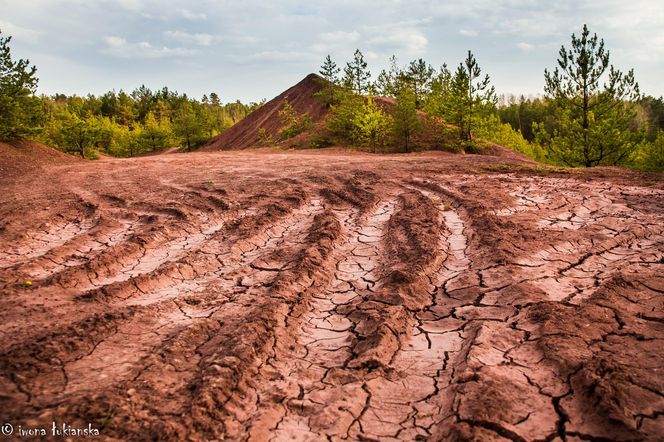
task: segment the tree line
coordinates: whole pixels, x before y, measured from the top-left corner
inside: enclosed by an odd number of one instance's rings
[[[115,156],[130,156],[176,146],[190,150],[203,143],[243,118],[262,103],[243,104],[239,101],[222,103],[217,93],[206,94],[199,100],[165,88],[153,91],[143,85],[129,93],[122,91],[110,91],[102,95],[72,96],[57,94],[53,96],[35,96],[37,84],[36,69],[26,60],[13,61],[9,45],[11,38],[0,35],[0,140],[32,138],[65,151],[75,153],[83,157],[94,157],[98,151]]]
[[[142,85],[130,93],[110,91],[100,96],[89,95],[85,97],[57,95],[51,97],[41,96],[43,125],[37,138],[46,144],[77,153],[85,157],[88,152],[100,151],[115,156],[131,156],[142,153],[157,151],[168,147],[177,146],[190,150],[205,142],[241,119],[259,105],[255,103],[247,105],[238,101],[223,104],[215,92],[204,95],[201,100],[190,98],[185,94],[180,94],[165,87],[155,92]]]
[[[623,73],[610,64],[610,55],[603,42],[584,25],[580,35],[573,34],[570,47],[561,46],[556,68],[544,72],[545,96],[533,99],[497,98],[489,76],[484,75],[472,51],[454,70],[444,64],[437,69],[421,58],[400,66],[394,55],[388,66],[374,78],[359,48],[342,69],[328,55],[320,69],[325,85],[317,96],[331,109],[324,133],[314,133],[310,144],[319,147],[338,141],[377,150],[389,147],[404,151],[425,148],[478,151],[495,143],[516,150],[537,160],[557,165],[574,166],[622,165],[651,170],[664,170],[664,104],[661,98],[642,96],[632,70]],[[165,88],[153,91],[143,86],[129,93],[112,91],[100,96],[36,96],[36,68],[26,60],[13,61],[9,46],[11,38],[0,35],[0,140],[30,137],[85,157],[99,151],[118,156],[129,156],[179,145],[190,150],[241,119],[262,103],[221,103],[218,94],[211,93],[198,100]],[[311,124],[306,115],[295,115],[292,109],[283,109],[279,114],[287,127],[281,135],[288,137],[309,129]]]
[[[664,170],[664,99],[650,96],[642,96],[631,103],[633,116],[628,122],[628,130],[622,132],[629,138],[614,138],[627,146],[622,152],[628,156],[618,163],[647,170],[658,171]],[[497,111],[501,121],[510,125],[512,129],[522,134],[523,139],[532,145],[546,146],[553,163],[559,154],[550,147],[552,135],[559,131],[559,120],[556,115],[556,102],[547,97],[530,97],[509,95],[499,97],[499,103]],[[622,151],[616,150],[617,154]],[[558,162],[565,164],[562,160]]]
[[[345,142],[374,149],[397,145],[405,152],[421,146],[425,148],[438,147],[456,150],[477,151],[493,143],[508,147],[540,161],[563,166],[623,165],[649,170],[664,170],[664,107],[662,99],[641,95],[632,69],[624,73],[610,64],[610,55],[603,42],[584,25],[579,37],[573,33],[570,47],[561,46],[555,69],[544,71],[545,93],[543,98],[499,101],[488,75],[483,74],[471,50],[454,71],[444,64],[437,70],[421,58],[400,67],[394,55],[388,66],[374,78],[361,51],[357,50],[341,70],[328,54],[319,72],[326,81],[326,86],[318,96],[331,108],[332,117],[328,121],[328,130]],[[382,96],[392,100],[386,104]]]

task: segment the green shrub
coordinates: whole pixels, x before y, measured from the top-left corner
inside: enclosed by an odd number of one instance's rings
[[[335,143],[328,137],[319,133],[313,133],[309,140],[309,146],[312,148],[323,148],[331,146]]]
[[[279,110],[278,114],[281,119],[283,126],[280,135],[280,139],[283,141],[294,137],[307,130],[312,124],[310,116],[306,113],[298,114],[289,102],[286,100],[281,110]]]

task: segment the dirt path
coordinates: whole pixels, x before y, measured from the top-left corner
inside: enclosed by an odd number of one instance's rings
[[[0,400],[1,418],[17,427],[49,426],[52,420],[85,427],[91,422],[110,440],[144,440],[147,434],[162,440],[305,440],[656,440],[664,431],[664,217],[664,186],[659,178],[610,169],[550,174],[506,158],[428,154],[386,157],[334,151],[295,153],[247,151],[238,153],[203,153],[49,166],[43,175],[26,176],[11,184],[0,209]]]

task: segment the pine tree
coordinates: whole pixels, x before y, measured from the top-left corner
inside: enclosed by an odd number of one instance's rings
[[[545,70],[545,93],[554,100],[557,120],[557,126],[550,140],[549,149],[559,160],[570,166],[618,165],[628,160],[636,145],[634,133],[629,128],[634,116],[632,101],[639,99],[639,89],[632,70],[624,74],[609,64],[609,51],[605,50],[603,39],[599,40],[596,34],[591,35],[585,24],[579,38],[573,34],[571,50],[562,46],[559,52],[558,66],[553,71]]]
[[[392,55],[389,60],[390,65],[389,70],[382,69],[379,74],[375,83],[375,88],[380,95],[387,97],[396,97],[401,89],[404,77],[403,71],[399,68],[396,56]]]
[[[429,93],[432,79],[434,74],[434,69],[421,58],[420,59],[412,61],[408,66],[405,72],[405,78],[415,96],[416,106],[419,110],[427,94]]]
[[[474,57],[471,51],[468,51],[467,59],[459,65],[452,81],[452,91],[450,95],[451,103],[449,107],[454,120],[459,126],[460,132],[460,139],[463,141],[472,141],[472,127],[478,113],[482,106],[493,103],[495,99],[495,90],[493,86],[490,87],[490,79],[488,75],[480,80],[481,70]]]
[[[220,106],[221,104],[220,98],[216,92],[211,92],[209,96],[211,106]]]
[[[226,114],[219,97],[216,92],[211,92],[209,96],[209,104],[211,113],[213,120],[213,127],[217,132],[221,132],[227,128],[226,119]]]
[[[37,131],[40,120],[40,103],[38,98],[34,97],[38,81],[35,66],[30,67],[27,59],[12,60],[9,44],[12,37],[2,37],[0,32],[0,139],[5,140],[19,139],[33,134]]]
[[[284,140],[291,138],[299,134],[308,129],[311,124],[311,119],[307,113],[299,114],[297,112],[287,99],[278,113],[279,118],[281,119],[282,127],[280,134],[281,139]]]
[[[80,116],[76,113],[66,109],[59,116],[60,122],[60,126],[55,143],[67,151],[73,151],[77,153],[84,159],[86,158],[86,150],[93,147],[99,139],[100,133],[100,127],[95,117],[90,115]]]
[[[340,71],[335,62],[331,59],[330,55],[327,55],[319,73],[324,79],[321,90],[315,95],[328,107],[332,105],[335,101],[337,87],[339,83],[338,75]]]
[[[176,136],[178,136],[188,151],[191,151],[193,147],[201,141],[202,137],[202,129],[191,103],[187,99],[180,107],[176,113],[173,123],[173,130]]]
[[[356,49],[352,62],[348,62],[344,70],[343,84],[358,94],[366,94],[369,90],[371,74],[367,67],[367,64],[362,53],[359,49]]]
[[[133,91],[130,95],[133,102],[132,106],[135,110],[128,113],[128,115],[135,114],[139,121],[143,122],[147,114],[150,110],[155,100],[155,97],[151,90],[144,85],[142,85]],[[123,103],[126,107],[125,99],[123,97]]]
[[[442,117],[449,115],[450,98],[452,91],[452,73],[448,68],[446,64],[443,64],[438,73],[434,74],[431,81],[430,93],[426,95],[422,108],[428,116]]]
[[[396,137],[404,143],[404,149],[406,152],[410,151],[410,141],[413,134],[422,126],[417,112],[416,103],[416,94],[409,88],[403,88],[397,97],[396,104],[393,111],[394,125],[394,130]]]
[[[339,81],[338,76],[341,70],[337,66],[335,62],[331,58],[329,54],[326,57],[324,62],[319,72],[322,77],[329,83],[336,85]]]

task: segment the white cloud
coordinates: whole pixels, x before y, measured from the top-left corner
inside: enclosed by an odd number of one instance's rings
[[[334,31],[322,33],[317,35],[315,43],[311,45],[311,49],[319,54],[347,52],[359,45],[355,44],[360,40],[361,34],[356,31]]]
[[[662,43],[664,39],[664,9],[660,3],[646,0],[633,0],[628,3],[612,1],[611,8],[612,13],[601,15],[588,24],[591,32],[597,32],[600,37],[605,39],[608,48],[615,54],[620,53],[624,56],[623,60],[635,61],[641,63],[659,63],[664,56],[664,47]],[[592,6],[597,10],[608,7],[600,3]],[[624,45],[625,40],[633,42],[630,46]],[[608,32],[603,32],[604,27]]]
[[[244,61],[248,60],[252,61],[285,62],[296,62],[294,63],[305,62],[318,61],[319,59],[318,55],[307,52],[297,51],[287,51],[272,50],[268,51],[264,51],[252,54],[245,57],[242,57]]]
[[[19,26],[7,21],[0,20],[0,29],[4,37],[11,36],[16,40],[18,39],[34,43],[38,41],[41,32]]]
[[[426,50],[428,43],[428,39],[423,33],[416,29],[398,28],[393,28],[387,27],[376,31],[377,34],[367,40],[368,44],[386,48],[390,50],[404,50],[410,53],[421,53]]]
[[[541,92],[542,69],[554,65],[560,45],[569,46],[571,33],[579,33],[584,22],[603,39],[611,53],[611,62],[624,71],[633,67],[644,92],[658,96],[664,93],[661,78],[664,68],[664,9],[659,2],[651,0],[562,0],[547,3],[542,0],[418,0],[410,2],[391,0],[313,2],[244,0],[240,2],[172,0],[0,0],[0,25],[4,35],[13,35],[17,56],[28,58],[40,68],[43,84],[73,83],[64,69],[50,70],[56,58],[62,67],[76,63],[85,67],[101,88],[114,87],[115,83],[132,84],[143,80],[149,68],[148,63],[135,63],[137,59],[162,61],[170,57],[187,61],[162,70],[157,62],[152,79],[198,95],[223,81],[227,94],[256,99],[278,92],[274,78],[296,78],[305,69],[314,69],[328,53],[342,67],[357,47],[363,52],[374,74],[386,66],[389,55],[396,54],[401,61],[421,57],[436,66],[446,61],[451,65],[469,48],[474,51],[500,91]],[[252,63],[251,75],[236,64]],[[87,84],[82,81],[77,92],[84,93]],[[271,81],[255,81],[262,74]],[[205,68],[191,69],[192,62]],[[104,58],[114,58],[112,66]],[[214,46],[215,56],[208,54]]]
[[[204,13],[199,13],[193,12],[187,9],[181,8],[183,9],[178,9],[178,12],[183,18],[194,21],[205,20],[207,19],[207,15]]]
[[[202,33],[193,33],[195,34],[179,31],[165,31],[164,36],[178,42],[186,44],[193,44],[201,46],[210,46],[216,39],[216,37],[210,34]]]
[[[334,31],[323,33],[318,35],[318,39],[324,42],[330,43],[349,42],[353,42],[357,41],[360,37],[359,32],[355,31],[348,32],[342,31]]]
[[[191,49],[178,47],[174,48],[170,48],[165,46],[157,47],[148,42],[144,41],[132,43],[123,38],[116,36],[108,36],[104,38],[107,47],[101,51],[106,54],[122,58],[141,59],[155,59],[167,57],[182,57],[194,55],[196,51]]]
[[[141,10],[143,7],[143,0],[103,0],[103,3],[105,3],[113,5],[117,5],[126,10],[134,12]]]
[[[516,47],[524,51],[531,51],[535,49],[535,46],[532,44],[524,42],[520,42],[516,44]]]

